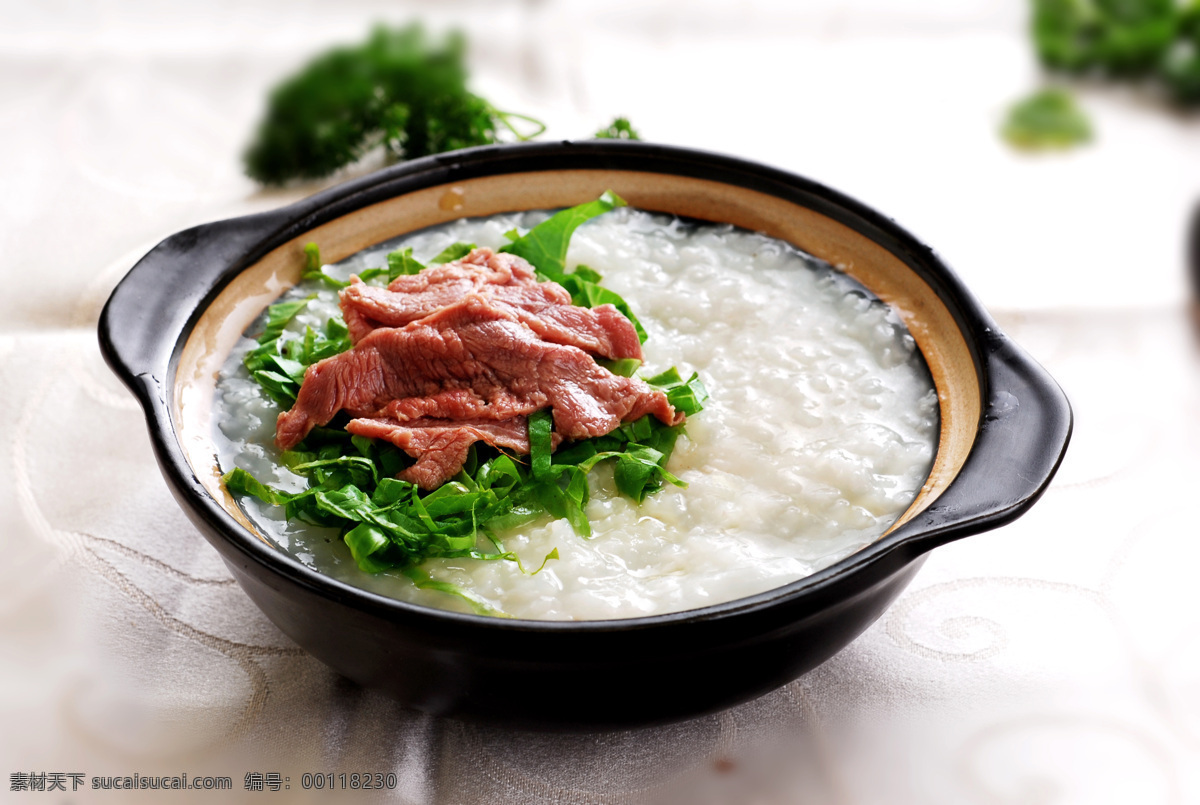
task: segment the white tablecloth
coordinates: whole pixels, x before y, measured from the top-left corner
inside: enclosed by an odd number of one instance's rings
[[[1020,2],[696,2],[361,3],[211,3],[168,8],[156,3],[4,4],[0,13],[0,273],[0,547],[0,791],[14,802],[134,802],[130,793],[89,790],[93,777],[184,773],[232,777],[234,793],[145,794],[144,801],[330,801],[329,792],[300,792],[301,772],[394,772],[399,802],[654,802],[677,798],[794,803],[1180,803],[1200,801],[1200,547],[1192,507],[1200,474],[1200,343],[1186,308],[1182,260],[1184,222],[1200,191],[1200,127],[1120,89],[1089,88],[1081,94],[1099,129],[1094,145],[1065,155],[1017,156],[994,135],[1006,104],[1037,84]],[[815,177],[892,214],[939,248],[1000,321],[1063,384],[1076,410],[1076,436],[1058,477],[1042,501],[1016,524],[936,550],[908,592],[858,641],[804,678],[742,707],[668,727],[594,735],[547,736],[426,717],[346,682],[292,645],[256,610],[173,501],[157,471],[139,408],[100,360],[94,326],[106,294],[149,245],[187,225],[282,205],[316,188],[262,191],[240,175],[238,159],[268,86],[321,46],[360,38],[371,20],[420,17],[469,31],[476,88],[501,106],[547,118],[549,139],[581,136],[626,113],[646,138],[742,155]],[[84,774],[76,794],[19,793],[25,775]],[[247,772],[290,776],[289,791],[244,791]]]

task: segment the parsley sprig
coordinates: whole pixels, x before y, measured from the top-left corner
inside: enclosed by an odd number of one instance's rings
[[[282,184],[292,180],[323,178],[381,146],[390,159],[410,159],[461,148],[498,142],[506,134],[519,140],[531,139],[546,129],[543,123],[527,116],[501,111],[468,89],[464,37],[456,33],[440,38],[430,38],[419,24],[397,29],[377,26],[363,44],[334,49],[314,59],[298,73],[279,84],[270,92],[266,113],[244,158],[247,175],[266,184]],[[531,123],[531,131],[522,131],[513,120]]]

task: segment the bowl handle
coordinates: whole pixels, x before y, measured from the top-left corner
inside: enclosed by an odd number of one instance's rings
[[[1044,493],[1062,461],[1072,433],[1073,418],[1069,400],[1054,380],[1013,342],[992,327],[985,337],[983,392],[985,401],[975,442],[959,474],[942,495],[929,508],[889,536],[924,551],[942,544],[1007,524],[1024,514]]]
[[[242,268],[258,258],[263,240],[284,223],[280,210],[201,225],[176,234],[159,243],[136,264],[116,287],[101,313],[98,330],[101,351],[108,365],[151,411],[153,398],[162,396],[171,362],[181,345],[176,338],[225,282]]]

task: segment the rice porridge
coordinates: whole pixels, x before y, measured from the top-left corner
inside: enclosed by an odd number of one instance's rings
[[[712,605],[778,587],[822,569],[874,541],[907,509],[932,467],[939,425],[937,396],[923,359],[898,317],[857,282],[782,242],[728,226],[698,224],[622,207],[579,227],[572,238],[567,266],[588,265],[629,303],[647,331],[643,377],[674,365],[685,375],[697,370],[711,396],[703,411],[689,418],[668,467],[688,488],[665,486],[639,505],[616,493],[611,467],[600,465],[589,475],[591,538],[578,537],[566,521],[545,519],[499,535],[531,571],[554,549],[559,555],[533,576],[512,562],[432,558],[422,566],[434,579],[453,583],[512,617],[538,619],[603,619],[645,616]],[[222,470],[239,466],[265,482],[293,492],[306,483],[283,467],[273,442],[279,409],[249,377],[240,360],[255,342],[244,336],[222,370],[216,393],[216,441]],[[282,510],[247,497],[240,503],[262,532],[303,563],[343,581],[387,596],[441,608],[470,611],[459,597],[419,588],[398,571],[362,573],[335,530],[284,521]],[[459,240],[495,249],[506,243],[504,232],[537,224],[547,213],[524,213],[455,222],[372,247],[326,270],[340,279],[385,262],[385,254],[403,244],[424,262]],[[289,327],[317,326],[339,310],[337,292],[307,281],[285,293],[284,299],[318,295]]]

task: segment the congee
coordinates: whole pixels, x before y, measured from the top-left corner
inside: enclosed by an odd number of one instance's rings
[[[215,424],[219,463],[245,511],[261,532],[300,562],[338,579],[381,594],[434,607],[523,618],[572,620],[627,618],[700,608],[768,590],[814,573],[870,543],[886,531],[913,501],[931,469],[940,424],[936,392],[919,350],[896,314],[852,278],[780,241],[733,227],[693,222],[623,207],[595,215],[574,230],[563,264],[526,249],[539,273],[565,285],[540,288],[501,250],[551,216],[542,211],[463,220],[402,237],[324,267],[314,258],[308,274],[247,332],[224,366],[217,386]],[[518,351],[540,350],[518,365],[509,352],[489,364],[509,366],[514,380],[451,427],[428,430],[429,404],[408,396],[388,410],[364,419],[343,391],[333,404],[311,377],[351,363],[379,363],[363,346],[454,317],[462,301],[403,315],[339,307],[339,294],[393,302],[384,286],[431,289],[420,273],[441,271],[475,299],[486,282],[523,285],[510,294],[589,308],[551,311],[560,320],[582,321],[571,335],[542,330],[546,317],[492,289],[502,313],[471,311],[528,336]],[[574,405],[610,422],[611,434],[592,440],[562,412]],[[414,553],[406,539],[441,513],[458,525],[433,529],[431,554]],[[523,405],[501,426],[479,419],[495,408],[497,394]],[[567,378],[530,385],[521,379],[568,358]],[[280,413],[305,407],[303,433],[285,438]],[[581,384],[592,390],[583,404],[571,397]],[[478,389],[477,373],[452,391]],[[434,417],[446,416],[443,386]],[[264,342],[276,362],[263,365]]]

